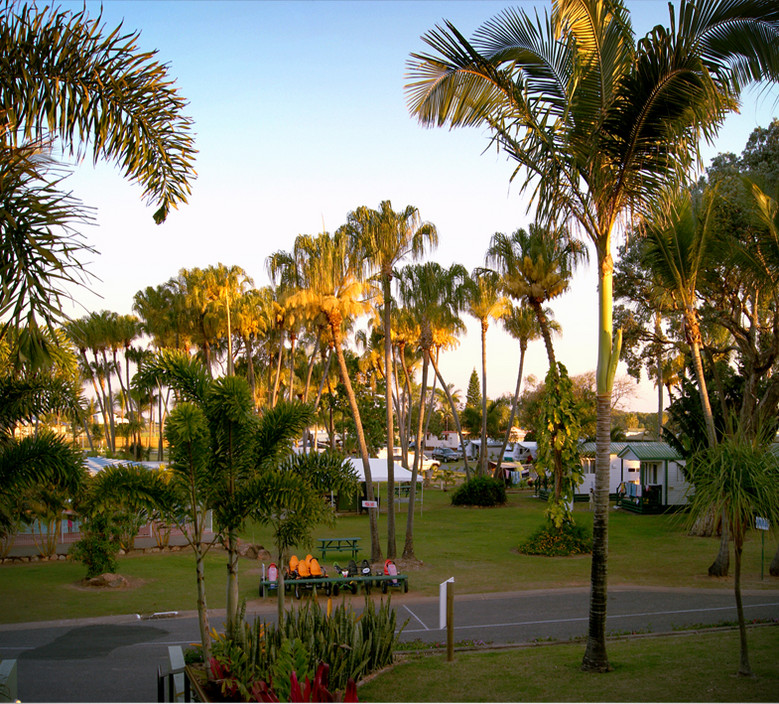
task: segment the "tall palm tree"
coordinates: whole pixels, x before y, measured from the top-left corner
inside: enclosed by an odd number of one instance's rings
[[[322,318],[329,328],[329,343],[336,357],[354,421],[365,477],[367,500],[375,501],[368,451],[356,398],[343,351],[344,331],[350,319],[368,313],[371,305],[367,297],[369,286],[360,278],[361,262],[347,231],[341,227],[334,235],[323,233],[315,237],[300,235],[296,238],[293,254],[305,283],[303,288],[290,296],[290,304],[299,308],[311,319]],[[376,562],[381,560],[381,548],[379,540],[377,509],[368,508],[371,537],[371,561]]]
[[[556,369],[556,362],[545,305],[568,290],[573,271],[580,260],[586,259],[586,251],[580,242],[572,240],[566,231],[561,229],[547,229],[533,223],[527,230],[518,229],[510,236],[497,232],[491,240],[486,259],[488,264],[496,269],[501,276],[501,285],[506,294],[515,300],[524,301],[533,311],[537,318],[540,332],[544,340],[550,367]]]
[[[500,465],[505,453],[510,437],[519,399],[523,375],[524,363],[528,343],[541,335],[540,327],[536,313],[525,304],[514,305],[509,303],[508,309],[501,322],[507,333],[519,342],[520,350],[520,357],[516,384],[511,407],[508,425],[496,468],[496,474],[500,469]],[[550,328],[560,328],[556,321],[549,320],[550,310],[545,312]]]
[[[670,5],[670,30],[657,26],[637,44],[628,12],[619,0],[556,0],[546,21],[535,20],[523,12],[509,8],[479,28],[470,42],[449,22],[423,36],[431,54],[412,54],[409,109],[424,125],[487,126],[496,141],[528,176],[522,189],[533,187],[540,217],[567,221],[595,246],[598,266],[598,331],[596,479],[589,630],[582,668],[597,671],[609,670],[605,641],[607,594],[608,491],[611,392],[621,344],[620,332],[614,335],[612,320],[612,240],[615,228],[634,213],[644,212],[669,184],[686,180],[697,157],[700,137],[713,138],[728,112],[737,108],[741,90],[748,83],[779,78],[775,47],[779,38],[779,9],[773,0],[702,0],[696,4],[681,0],[677,15]]]
[[[396,554],[394,495],[394,428],[392,394],[393,369],[392,360],[391,315],[392,301],[391,288],[395,267],[406,258],[419,259],[427,249],[437,246],[437,230],[432,223],[422,222],[417,208],[409,205],[400,211],[394,211],[389,200],[380,202],[378,211],[362,206],[348,215],[347,225],[355,239],[357,245],[365,254],[365,261],[369,275],[374,273],[380,281],[383,301],[385,395],[387,422],[387,557],[394,559]]]
[[[495,272],[487,269],[478,268],[473,271],[466,290],[466,311],[480,322],[481,335],[482,381],[482,409],[480,443],[480,458],[479,473],[483,475],[487,473],[488,462],[487,451],[487,350],[486,337],[490,319],[500,320],[508,309],[508,300],[501,292],[501,283],[499,275]]]
[[[207,290],[206,299],[217,309],[224,307],[226,322],[227,359],[226,370],[228,375],[232,375],[234,371],[234,362],[232,340],[231,306],[237,303],[253,281],[240,266],[234,265],[228,267],[220,262],[215,266],[209,266],[204,273],[204,284]]]
[[[452,265],[447,271],[436,262],[426,262],[422,264],[408,265],[401,269],[398,277],[400,302],[415,316],[419,329],[419,345],[422,351],[423,359],[416,443],[417,452],[413,464],[403,559],[415,559],[413,534],[414,518],[413,508],[416,494],[416,482],[420,464],[428,370],[432,358],[431,351],[435,344],[434,327],[445,327],[447,322],[452,320],[463,307],[465,283],[468,279],[466,270],[460,265]],[[441,378],[442,388],[447,388]]]

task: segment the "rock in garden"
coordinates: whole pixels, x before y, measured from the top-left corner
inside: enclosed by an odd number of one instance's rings
[[[94,587],[120,588],[128,586],[128,582],[123,576],[112,573],[106,573],[86,580],[86,585]]]

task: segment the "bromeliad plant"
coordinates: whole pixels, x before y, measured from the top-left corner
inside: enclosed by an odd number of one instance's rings
[[[214,641],[211,674],[219,682],[223,696],[257,697],[268,693],[290,701],[309,701],[306,692],[313,696],[324,691],[315,685],[318,676],[320,685],[333,691],[349,691],[354,682],[391,663],[400,631],[396,632],[396,616],[388,600],[377,609],[371,600],[366,599],[363,612],[359,615],[344,604],[333,608],[331,599],[324,610],[314,600],[295,611],[286,612],[281,626],[256,619],[253,624],[242,623],[231,638],[218,638]],[[307,682],[300,692],[304,699],[297,699],[296,683]],[[327,663],[326,679],[322,670],[322,663]],[[277,699],[260,699],[264,701],[277,701]]]

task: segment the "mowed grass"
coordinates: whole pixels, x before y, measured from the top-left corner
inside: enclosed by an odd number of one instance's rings
[[[583,702],[765,702],[776,701],[779,690],[779,662],[776,655],[779,644],[779,626],[750,628],[748,635],[751,665],[755,678],[742,678],[735,676],[738,665],[739,639],[738,630],[612,641],[607,646],[613,671],[606,674],[583,673],[580,668],[584,647],[581,643],[476,652],[456,652],[453,662],[447,662],[444,653],[408,657],[358,687],[358,697],[362,702],[468,702]]]
[[[588,586],[590,575],[590,556],[562,558],[520,556],[515,547],[543,523],[544,502],[534,499],[529,492],[510,492],[507,505],[492,509],[455,507],[450,504],[451,493],[429,488],[424,494],[424,508],[414,514],[414,551],[421,564],[407,564],[399,560],[400,570],[410,575],[410,593],[423,596],[437,595],[439,584],[453,575],[459,593],[494,592],[530,589]],[[127,590],[85,590],[78,587],[86,569],[80,564],[67,561],[6,565],[0,566],[0,623],[6,623],[173,610],[195,610],[196,598],[194,559],[189,551],[171,553],[137,554],[119,557],[119,572],[132,582]],[[643,516],[612,510],[609,531],[609,584],[733,589],[733,578],[711,579],[706,570],[717,552],[718,540],[688,537],[683,515]],[[743,589],[778,589],[779,579],[767,576],[767,568],[776,546],[772,539],[766,542],[765,579],[760,581],[760,534],[752,530],[745,546],[742,585]],[[209,609],[222,609],[225,605],[225,552],[215,549],[208,553],[206,575]],[[335,526],[316,529],[314,537],[362,537],[362,553],[358,558],[369,557],[368,516],[349,515],[338,518]],[[256,560],[240,560],[240,596],[258,603],[257,584],[262,567]],[[265,526],[248,525],[242,538],[273,550],[271,535]],[[397,553],[403,553],[407,514],[403,511],[397,513]],[[592,515],[585,504],[575,504],[576,522],[591,527]],[[386,553],[386,514],[380,517],[381,548]],[[350,556],[327,556],[326,567],[331,570],[334,561],[345,565]],[[317,552],[310,546],[299,546],[298,555]]]

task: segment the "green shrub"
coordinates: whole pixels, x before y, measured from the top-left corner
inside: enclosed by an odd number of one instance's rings
[[[117,561],[116,556],[119,549],[118,542],[112,533],[108,518],[101,514],[97,514],[86,522],[83,538],[71,546],[69,553],[73,558],[83,563],[87,568],[87,579],[106,573],[115,573],[117,568]]]
[[[491,477],[478,476],[463,484],[453,493],[451,501],[453,505],[464,505],[489,507],[504,504],[506,500],[506,492],[504,483]]]
[[[559,529],[551,525],[545,525],[538,529],[529,539],[518,546],[518,551],[523,554],[553,556],[565,556],[590,553],[592,549],[592,536],[590,531],[586,528],[569,522],[562,525]]]

